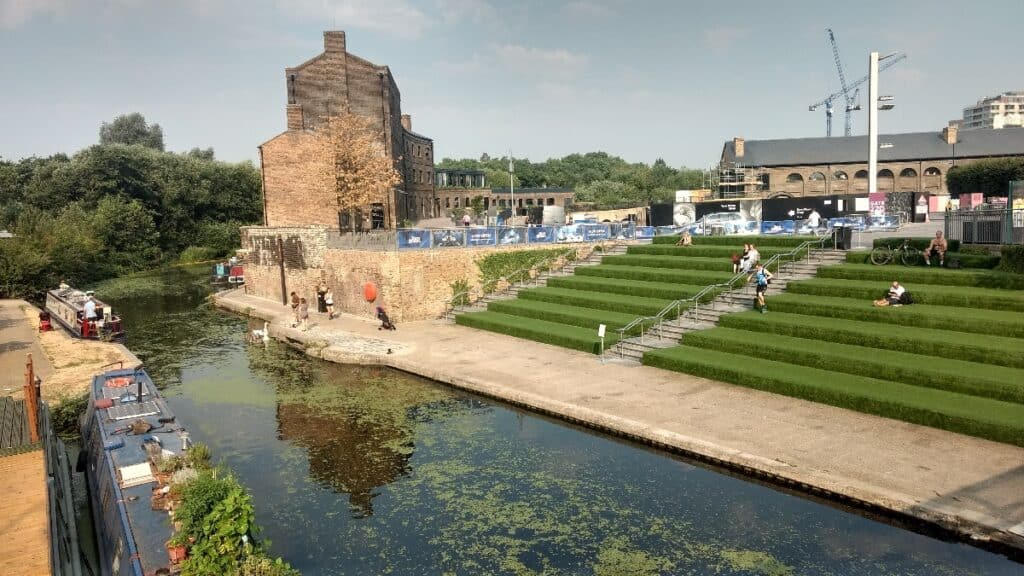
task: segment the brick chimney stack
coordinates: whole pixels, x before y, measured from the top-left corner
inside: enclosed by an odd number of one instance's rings
[[[733,141],[734,145],[735,155],[736,158],[743,158],[745,151],[745,142],[744,138],[738,137],[734,137]]]
[[[401,124],[405,130],[411,132],[412,130],[411,116],[408,114],[401,114]]]
[[[951,145],[956,143],[958,140],[958,128],[952,121],[948,126],[943,129],[942,136],[946,143]]]
[[[346,53],[346,40],[344,31],[324,31],[324,49],[325,53]]]
[[[304,122],[302,106],[298,104],[288,104],[286,112],[287,114],[287,130],[304,130]]]

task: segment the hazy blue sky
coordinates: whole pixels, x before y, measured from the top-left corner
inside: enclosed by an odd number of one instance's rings
[[[75,151],[96,141],[99,123],[135,110],[163,126],[169,150],[211,146],[226,160],[256,159],[256,146],[285,129],[285,69],[321,52],[323,29],[345,29],[349,51],[376,63],[389,65],[399,84],[405,112],[413,115],[414,129],[435,139],[437,157],[513,154],[538,159],[600,149],[639,162],[664,157],[670,164],[703,167],[716,161],[723,141],[734,136],[758,139],[824,135],[824,112],[810,113],[806,107],[839,87],[825,28],[833,27],[850,80],[866,75],[869,50],[904,50],[910,57],[882,75],[881,91],[897,96],[897,109],[881,116],[882,131],[936,131],[981,97],[1024,87],[1024,2],[1014,0],[967,3],[880,1],[848,2],[694,2],[599,0],[501,2],[475,0],[0,0],[0,158]],[[866,112],[855,113],[854,134],[866,132]],[[842,108],[837,106],[834,133],[842,133]]]

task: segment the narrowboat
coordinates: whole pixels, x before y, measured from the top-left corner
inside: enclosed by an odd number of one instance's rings
[[[113,313],[111,307],[95,298],[92,294],[61,285],[63,287],[46,292],[45,311],[50,314],[51,319],[55,320],[75,336],[80,338],[91,339],[111,340],[123,338],[124,334],[121,319]],[[91,321],[87,320],[85,310],[88,299],[92,298],[95,305],[96,319]]]
[[[235,286],[244,284],[244,267],[236,263],[228,262],[221,262],[213,265],[212,278],[212,282],[219,285],[224,284]]]
[[[82,420],[83,451],[78,466],[84,469],[91,498],[101,576],[146,576],[178,574],[183,551],[169,545],[173,535],[173,527],[165,504],[167,479],[159,471],[159,462],[180,455],[188,448],[188,434],[171,412],[147,373],[141,368],[108,371],[93,377],[89,404]]]

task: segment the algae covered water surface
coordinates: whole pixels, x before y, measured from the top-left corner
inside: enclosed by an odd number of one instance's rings
[[[712,574],[730,575],[907,574],[1020,574],[1021,566],[999,556],[961,544],[944,542],[694,465],[678,459],[458,392],[411,376],[377,368],[340,366],[313,360],[280,345],[246,346],[242,338],[250,326],[243,320],[211,309],[199,288],[167,299],[144,296],[116,302],[129,325],[129,345],[164,384],[172,406],[196,439],[207,443],[253,493],[260,522],[276,553],[307,574],[508,575],[567,574],[601,575]],[[182,284],[191,277],[179,272]]]

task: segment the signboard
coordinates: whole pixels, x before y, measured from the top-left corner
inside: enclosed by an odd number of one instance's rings
[[[459,229],[447,229],[443,230],[433,230],[431,240],[433,247],[456,247],[465,246],[465,230]]]
[[[498,230],[497,235],[497,243],[500,245],[513,245],[526,242],[526,228],[503,228]]]
[[[399,249],[425,249],[431,247],[431,234],[429,230],[401,229],[397,231],[397,243]]]
[[[765,221],[761,222],[761,234],[769,235],[792,234],[795,232],[795,222],[792,220],[784,220],[782,221]]]
[[[556,235],[556,228],[553,226],[541,226],[541,227],[528,228],[528,241],[531,243],[550,243],[555,241]]]
[[[635,228],[635,239],[652,239],[655,234],[655,228],[652,226],[640,226]]]
[[[588,242],[593,241],[598,241],[607,240],[610,236],[610,231],[607,225],[596,224],[598,225],[585,225],[581,226],[583,239]]]
[[[492,246],[497,244],[497,228],[471,228],[466,231],[467,246]]]
[[[870,215],[881,216],[885,214],[886,210],[886,194],[879,192],[871,192],[868,197],[868,211]]]
[[[575,242],[583,242],[583,237],[579,228],[580,225],[567,225],[559,227],[557,231],[556,242],[562,243]]]

